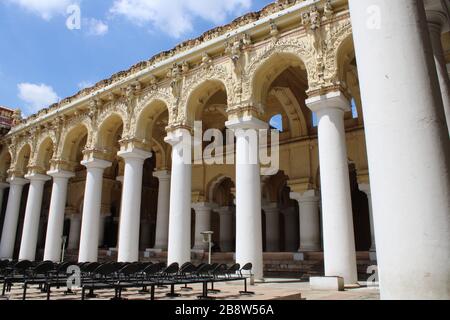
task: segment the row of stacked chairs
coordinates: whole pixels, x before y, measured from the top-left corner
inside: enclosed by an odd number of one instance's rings
[[[32,286],[38,286],[42,293],[47,293],[47,300],[50,300],[52,288],[66,288],[65,295],[75,294],[71,289],[71,285],[81,287],[81,300],[98,297],[94,291],[103,290],[114,290],[114,300],[123,300],[122,292],[128,289],[142,289],[138,292],[143,295],[149,293],[151,300],[155,300],[155,289],[170,287],[170,292],[165,295],[171,298],[181,296],[176,291],[175,286],[181,285],[180,291],[193,291],[188,285],[197,284],[202,284],[202,292],[198,299],[214,299],[208,294],[221,292],[213,288],[216,283],[235,281],[244,281],[244,290],[238,293],[242,295],[255,294],[247,290],[247,282],[252,273],[252,264],[248,263],[242,267],[238,264],[228,266],[224,264],[201,264],[196,266],[191,263],[186,263],[181,266],[176,262],[168,266],[163,263],[140,262],[128,263],[111,262],[103,263],[73,263],[69,262],[55,263],[48,261],[41,262],[19,261],[0,261],[0,279],[3,283],[2,296],[11,291],[13,285],[21,285],[23,289],[23,301],[27,296],[27,289]]]

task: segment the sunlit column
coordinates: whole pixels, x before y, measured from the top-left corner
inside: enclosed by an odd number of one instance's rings
[[[171,176],[169,171],[163,170],[161,171],[157,171],[153,173],[154,177],[158,178],[159,182],[158,197],[157,213],[155,243],[154,249],[167,250],[168,246],[169,217],[170,201],[170,178]]]
[[[266,252],[279,252],[280,250],[279,242],[280,236],[280,226],[279,222],[280,218],[280,213],[278,208],[277,203],[269,203],[264,205],[262,209],[264,210],[266,225]]]
[[[18,178],[14,177],[14,178],[9,179],[10,189],[8,198],[8,202],[4,220],[2,236],[0,242],[0,259],[7,259],[11,260],[13,256],[18,225],[19,213],[22,194],[23,188],[29,181],[22,178]]]
[[[209,203],[196,203],[191,206],[195,211],[195,239],[194,250],[208,250],[208,244],[203,241],[203,237],[202,232],[211,231],[211,217],[213,205]]]
[[[321,251],[320,223],[319,208],[320,197],[314,189],[301,194],[291,193],[291,198],[297,201],[299,205],[300,243],[299,252],[316,251]]]
[[[234,248],[233,237],[233,228],[234,212],[232,207],[222,207],[214,210],[219,213],[220,221],[220,248],[222,252],[232,252]]]
[[[44,186],[46,182],[52,178],[48,176],[39,174],[26,175],[26,177],[30,182],[30,184],[23,227],[20,251],[19,254],[19,260],[26,260],[33,261],[35,260],[38,236],[40,217],[41,215]]]

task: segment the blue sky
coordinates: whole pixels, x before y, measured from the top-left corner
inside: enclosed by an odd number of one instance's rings
[[[266,0],[88,0],[0,0],[0,104],[13,108],[21,108],[25,115],[29,115],[62,98],[73,95],[83,87],[91,85],[154,55],[158,52],[172,48],[178,43],[186,39],[192,38],[215,26],[226,23],[245,12],[258,10],[273,1]],[[81,10],[78,20],[77,8]]]

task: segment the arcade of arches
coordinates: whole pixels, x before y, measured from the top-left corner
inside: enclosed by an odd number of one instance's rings
[[[93,88],[87,89],[25,120],[15,119],[15,127],[2,141],[0,157],[1,223],[3,227],[0,246],[0,258],[60,261],[65,238],[66,254],[78,257],[79,262],[115,259],[131,262],[153,255],[167,256],[168,262],[185,262],[206,249],[201,232],[213,230],[214,253],[234,253],[238,263],[253,262],[255,277],[263,278],[263,252],[297,252],[303,260],[311,253],[324,254],[326,276],[342,276],[347,284],[357,283],[357,258],[376,260],[375,236],[361,88],[349,10],[347,1],[276,1],[258,14],[245,16],[224,29],[213,30],[194,41],[189,41]],[[203,130],[267,127],[271,120],[281,115],[279,172],[271,176],[259,175],[259,166],[179,164],[179,133],[181,129],[192,129],[195,121],[202,121]],[[234,153],[243,152],[238,141]]]

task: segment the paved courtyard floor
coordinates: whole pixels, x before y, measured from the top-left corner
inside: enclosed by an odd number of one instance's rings
[[[240,296],[239,291],[243,290],[243,286],[241,282],[235,283],[220,283],[214,287],[222,292],[209,295],[219,300],[379,300],[379,291],[377,287],[367,287],[365,282],[361,282],[361,287],[357,288],[347,289],[342,292],[318,291],[312,291],[308,282],[299,282],[298,280],[280,279],[271,278],[262,283],[257,283],[253,286],[249,286],[248,290],[254,292],[254,295],[246,296]],[[157,300],[197,300],[197,297],[202,291],[201,285],[192,285],[193,291],[184,291],[180,290],[181,286],[176,286],[176,291],[182,295],[180,298],[169,298],[165,295],[171,290],[168,288],[157,288],[155,296]],[[51,300],[81,300],[81,290],[74,290],[75,295],[64,295],[65,289],[52,289]],[[128,290],[123,292],[122,297],[131,300],[150,300],[150,294],[139,294],[138,289]],[[46,300],[46,294],[39,291],[37,287],[32,287],[27,290],[27,300]],[[2,299],[13,300],[22,300],[22,290],[21,286],[16,286]],[[97,298],[90,300],[108,300],[114,296],[114,290],[96,290]]]

